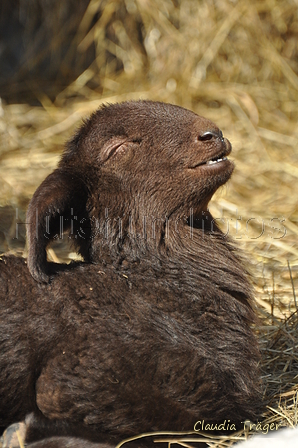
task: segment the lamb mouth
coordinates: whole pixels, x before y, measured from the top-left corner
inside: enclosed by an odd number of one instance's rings
[[[193,168],[201,167],[205,166],[210,167],[214,166],[223,162],[229,161],[228,157],[225,155],[221,154],[221,155],[216,156],[209,160],[202,162],[192,167]]]
[[[221,157],[223,158],[213,159],[206,162],[205,161],[205,165],[213,165],[219,163],[223,161],[228,160],[228,158],[226,157]]]

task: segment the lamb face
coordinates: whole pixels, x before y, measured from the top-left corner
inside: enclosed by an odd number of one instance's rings
[[[48,281],[46,254],[47,243],[58,231],[62,216],[65,228],[74,226],[70,214],[76,215],[76,230],[72,236],[78,250],[87,261],[97,262],[103,251],[111,251],[114,258],[130,236],[129,248],[136,246],[132,240],[132,227],[136,236],[144,235],[144,222],[157,223],[155,241],[159,243],[164,238],[166,222],[186,221],[191,211],[195,218],[205,209],[214,192],[230,178],[234,167],[227,157],[231,151],[231,145],[214,123],[180,107],[162,103],[144,101],[123,103],[101,108],[85,123],[68,144],[58,168],[37,189],[28,209],[29,268],[35,280]]]
[[[157,213],[169,216],[173,214],[185,214],[191,207],[198,212],[205,206],[214,192],[229,179],[234,166],[226,157],[231,151],[231,146],[228,140],[224,139],[220,130],[212,122],[180,107],[161,103],[139,102],[137,103],[124,103],[100,110],[92,116],[85,129],[81,129],[70,145],[61,162],[61,167],[67,170],[71,158],[73,166],[80,169],[83,160],[83,173],[95,170],[91,190],[98,195],[94,199],[94,203],[102,202],[101,207],[111,202],[110,206],[119,210],[121,206],[118,196],[121,193],[123,206],[136,212]]]

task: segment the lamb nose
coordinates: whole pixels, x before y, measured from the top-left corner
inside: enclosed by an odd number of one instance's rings
[[[216,138],[218,138],[222,140],[224,139],[221,131],[206,131],[201,135],[197,138],[201,141],[208,141],[215,137]]]

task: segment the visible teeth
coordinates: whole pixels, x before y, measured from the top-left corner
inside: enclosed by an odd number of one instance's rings
[[[218,159],[213,161],[213,160],[207,162],[206,164],[209,165],[215,164],[220,162],[224,160],[227,160],[227,158],[225,157],[221,158]]]

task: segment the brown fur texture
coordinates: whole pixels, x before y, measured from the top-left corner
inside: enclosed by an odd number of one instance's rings
[[[88,446],[65,436],[82,437],[99,443],[103,448],[107,436],[117,441],[136,434],[151,431],[190,431],[198,420],[219,423],[228,420],[242,427],[242,420],[256,418],[260,404],[257,342],[251,329],[254,319],[252,292],[246,275],[233,247],[216,226],[207,210],[207,205],[214,192],[230,178],[234,164],[225,159],[215,164],[206,164],[207,160],[222,158],[229,154],[231,146],[212,122],[180,107],[161,103],[141,101],[105,106],[91,116],[68,144],[57,169],[47,177],[34,194],[28,210],[28,260],[2,255],[0,263],[0,396],[1,400],[0,425],[4,427],[33,413],[28,425],[27,442],[61,435],[60,446]],[[85,261],[66,266],[48,263],[46,256],[47,244],[65,229]],[[55,442],[44,440],[32,446],[51,447]]]

